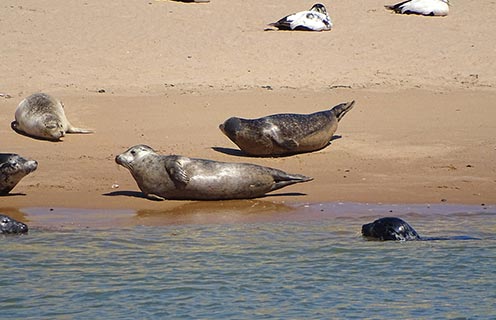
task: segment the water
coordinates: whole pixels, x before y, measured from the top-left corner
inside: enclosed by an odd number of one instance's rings
[[[341,213],[335,204],[301,206],[286,213],[287,219],[273,219],[269,221],[163,224],[92,228],[32,228],[27,236],[2,236],[0,295],[2,318],[17,319],[232,319],[364,319],[406,318],[417,319],[496,319],[496,209],[467,207],[462,212],[457,208],[396,207],[349,205]],[[478,240],[399,242],[364,241],[359,233],[361,225],[385,214],[403,217],[423,236],[444,236],[467,235],[482,239]],[[343,214],[351,209],[353,214]]]

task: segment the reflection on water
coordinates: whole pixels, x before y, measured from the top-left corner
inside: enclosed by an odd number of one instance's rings
[[[205,215],[213,215],[216,210],[225,215],[238,206],[244,214],[232,221],[221,219],[209,224],[202,216],[202,205],[193,203],[163,212],[120,212],[117,216],[146,223],[102,228],[75,228],[70,225],[53,229],[33,228],[27,236],[1,237],[2,245],[0,296],[3,316],[14,319],[96,319],[231,318],[244,319],[265,318],[288,319],[313,318],[392,318],[431,319],[463,318],[496,319],[496,285],[494,281],[496,262],[496,210],[491,207],[446,207],[406,206],[402,207],[328,204],[288,206],[254,202],[254,209],[247,203],[231,203],[224,208],[212,202]],[[362,224],[388,214],[402,216],[423,236],[469,235],[483,240],[471,241],[380,242],[363,240],[359,233]],[[28,210],[26,217],[34,222],[42,219]],[[273,214],[271,210],[278,212],[272,221],[260,219]],[[173,217],[162,225],[160,215]],[[182,214],[187,216],[185,223],[181,223]]]

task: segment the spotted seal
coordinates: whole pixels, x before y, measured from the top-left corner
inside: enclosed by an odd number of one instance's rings
[[[20,234],[27,233],[28,231],[28,226],[25,224],[21,222],[15,220],[5,215],[1,214],[0,215],[0,234]]]
[[[17,154],[5,153],[0,153],[0,195],[4,195],[9,193],[19,182],[23,178],[30,173],[36,170],[38,163],[33,160],[28,160],[24,158]]]
[[[310,114],[276,114],[256,119],[246,119],[235,117],[231,117],[219,126],[220,130],[244,152],[249,155],[269,157],[282,156],[319,150],[327,146],[337,129],[338,123],[346,113],[353,108],[355,101],[339,104],[331,109]]]
[[[444,16],[448,15],[449,11],[449,0],[408,0],[392,5],[385,5],[386,8],[393,11],[397,13],[408,14],[416,14],[430,16]]]
[[[284,17],[276,22],[268,24],[269,26],[274,27],[280,30],[289,30],[312,31],[324,31],[331,30],[332,26],[332,22],[330,18],[324,5],[320,3],[316,3],[309,10],[298,12]]]
[[[40,139],[55,141],[60,141],[60,138],[65,136],[66,133],[92,133],[92,130],[77,128],[71,125],[65,114],[63,105],[60,101],[45,93],[35,93],[21,101],[18,106],[15,113],[15,120],[11,124],[12,129],[18,133]]]
[[[467,236],[441,237],[420,237],[413,227],[412,227],[405,221],[396,217],[385,217],[363,225],[362,228],[362,234],[365,238],[373,240],[397,240],[401,241],[424,240],[481,240],[478,238]]]
[[[202,159],[190,158],[178,155],[159,155],[151,147],[144,145],[136,145],[116,157],[115,161],[129,170],[143,193],[150,198],[189,200],[245,199],[260,197],[269,192],[294,184],[312,180],[312,178],[297,174],[289,174],[277,169],[244,163],[231,163]]]

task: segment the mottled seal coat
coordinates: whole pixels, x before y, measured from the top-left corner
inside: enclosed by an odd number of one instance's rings
[[[1,214],[0,215],[0,234],[18,234],[27,233],[28,231],[28,226],[25,224],[21,222],[15,220],[5,215]]]
[[[23,178],[30,173],[36,170],[37,166],[37,162],[33,160],[28,160],[24,158],[17,154],[4,153],[0,153],[0,195],[4,195],[9,193],[19,182]]]
[[[449,11],[449,0],[408,0],[392,5],[384,6],[388,9],[392,10],[397,13],[408,14],[416,14],[430,16],[444,16],[448,15]]]
[[[220,130],[240,148],[244,152],[250,155],[267,157],[288,155],[319,150],[328,145],[334,133],[336,132],[339,122],[345,114],[353,108],[354,101],[340,104],[331,109],[310,114],[277,114],[255,119],[246,119],[235,117],[227,119],[224,123],[219,126]]]
[[[324,31],[331,30],[332,26],[332,22],[330,18],[324,5],[319,3],[313,5],[311,9],[304,11],[299,12],[286,16],[276,22],[269,24],[269,26],[275,27],[281,30],[289,30],[312,31]]]
[[[77,128],[71,125],[65,114],[63,105],[60,101],[49,95],[44,93],[36,93],[21,101],[18,106],[15,113],[15,120],[11,124],[12,129],[16,132],[36,138],[57,141],[67,133],[92,133],[92,130]]]
[[[147,145],[136,145],[116,157],[116,162],[129,170],[143,193],[150,198],[196,200],[245,199],[260,197],[271,191],[293,184],[312,180],[312,178],[296,174],[289,174],[279,170],[252,164],[219,162],[210,160],[190,158],[177,155],[160,155]]]

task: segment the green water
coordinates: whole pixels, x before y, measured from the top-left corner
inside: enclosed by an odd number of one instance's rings
[[[71,226],[58,228],[33,227],[25,236],[2,236],[0,294],[1,318],[10,319],[298,319],[306,318],[315,319],[496,319],[496,211],[494,207],[371,206],[363,204],[317,204],[296,207],[288,212],[286,220],[280,217],[274,221],[165,224],[151,226],[135,225],[123,227],[85,228]],[[365,241],[359,233],[362,224],[387,215],[396,215],[406,220],[423,236],[451,236],[468,235],[482,240],[463,240],[396,242]],[[35,219],[37,213],[27,210],[26,216]]]

